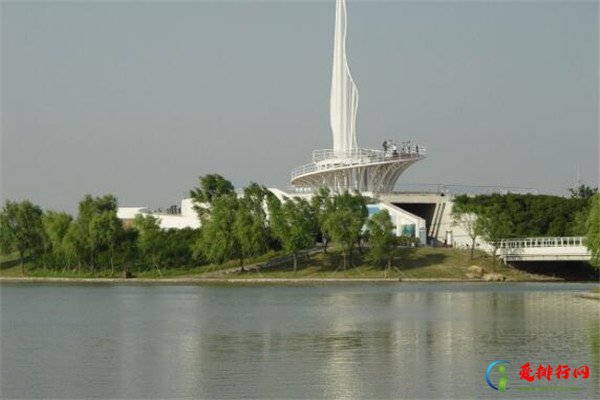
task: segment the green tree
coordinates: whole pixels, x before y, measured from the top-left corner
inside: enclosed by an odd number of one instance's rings
[[[598,188],[592,188],[584,184],[580,184],[572,188],[568,189],[570,193],[572,198],[578,199],[589,200],[596,194],[598,193]]]
[[[267,199],[271,194],[265,187],[252,182],[248,187],[245,188],[243,198],[238,200],[239,207],[236,213],[236,217],[234,223],[234,231],[239,244],[241,257],[245,259],[263,254],[268,250],[270,235],[266,211],[267,203]]]
[[[460,226],[467,234],[471,240],[470,253],[470,259],[473,260],[477,237],[481,236],[482,223],[478,223],[478,216],[474,209],[465,203],[455,203],[452,210],[453,224]]]
[[[587,226],[586,245],[592,255],[591,264],[597,268],[600,268],[600,194],[596,193],[592,198],[590,212],[587,221]]]
[[[66,266],[70,268],[73,261],[76,263],[78,271],[81,272],[81,269],[87,254],[87,234],[80,223],[75,222],[70,225],[63,239],[63,249],[64,249],[67,262]]]
[[[464,196],[457,196],[454,200],[454,206],[465,206],[472,210],[479,216],[492,208],[498,213],[503,214],[505,218],[509,220],[512,229],[511,235],[517,237],[546,236],[567,236],[580,229],[575,222],[578,213],[585,212],[590,200],[575,198],[566,198],[558,196],[523,194],[493,194],[491,195],[481,195],[472,197]]]
[[[358,241],[362,224],[359,224],[356,218],[350,210],[339,209],[330,213],[325,223],[325,228],[328,235],[337,243],[342,247],[343,264],[343,268],[346,269],[348,262],[348,258],[352,259],[352,249],[355,243]]]
[[[203,222],[200,230],[200,234],[194,246],[194,250],[195,256],[201,255],[210,262],[220,264],[229,259],[239,258],[239,245],[236,235],[234,235],[233,228],[239,204],[236,196],[232,195],[228,196],[220,196],[214,200],[210,212],[203,217]]]
[[[192,245],[197,236],[196,230],[189,228],[185,228],[181,229],[173,229],[163,230],[162,233],[163,238],[160,250],[162,259],[163,259],[165,268],[170,267],[174,267],[187,266],[191,265],[192,255]]]
[[[122,226],[121,221],[117,218],[116,209],[108,209],[108,210],[97,212],[92,218],[90,222],[90,237],[94,244],[94,247],[108,250],[109,261],[112,275],[115,271],[114,264],[115,250],[122,235]]]
[[[21,274],[25,276],[24,260],[27,253],[32,253],[40,248],[43,233],[42,224],[42,210],[37,206],[28,201],[16,202],[6,201],[0,213],[0,247],[3,253],[7,254],[13,251],[18,251],[21,269]]]
[[[163,276],[160,268],[162,261],[161,252],[161,248],[163,244],[160,226],[157,218],[151,215],[146,215],[138,214],[134,220],[134,228],[138,231],[137,244],[140,254],[146,265],[157,270],[160,276]]]
[[[369,257],[372,262],[379,264],[385,261],[386,263],[386,275],[391,266],[392,253],[395,246],[396,238],[394,231],[395,227],[387,210],[381,210],[371,217],[367,222],[367,235],[369,243]]]
[[[368,217],[368,212],[365,199],[358,193],[353,195],[345,191],[344,193],[334,196],[333,203],[331,211],[328,211],[324,223],[325,233],[342,247],[343,263],[344,270],[348,264],[348,260],[352,261],[352,250],[354,246],[360,239],[363,227]]]
[[[281,241],[276,230],[277,224],[279,223],[279,219],[283,217],[283,210],[281,202],[272,192],[268,192],[266,198],[266,203],[268,212],[267,223],[269,229],[270,243],[270,247],[276,249],[281,249],[282,247]]]
[[[331,212],[333,211],[334,207],[329,189],[325,187],[321,187],[313,197],[312,196],[311,203],[315,219],[317,230],[321,237],[323,246],[323,252],[327,254],[327,248],[329,239],[325,227],[325,222]]]
[[[115,197],[111,195],[107,195],[95,198],[87,194],[79,204],[78,216],[75,222],[76,226],[69,237],[73,250],[77,251],[79,261],[86,259],[93,274],[95,272],[98,253],[106,249],[114,249],[114,243],[119,233],[120,221],[116,218],[117,206],[117,201]],[[81,244],[84,244],[85,253],[84,257],[81,257]],[[72,237],[76,234],[77,238]]]
[[[296,272],[298,267],[298,254],[303,250],[310,249],[314,244],[314,234],[313,230],[315,225],[313,210],[309,202],[300,198],[295,198],[286,201],[278,210],[276,206],[273,207],[276,211],[272,219],[274,232],[281,242],[285,253],[292,255],[294,272]]]
[[[122,229],[116,244],[115,251],[115,263],[122,265],[122,270],[125,272],[129,272],[138,261],[140,259],[139,250],[137,246],[138,238],[138,230],[133,227]],[[190,244],[189,240],[178,244],[188,246],[188,253],[191,253],[189,248]]]
[[[252,208],[250,202],[245,198],[238,202],[238,207],[235,213],[233,225],[233,236],[235,240],[239,245],[237,253],[240,259],[240,266],[242,273],[244,270],[244,261],[249,258],[262,254],[266,251],[268,238],[267,232],[265,226],[264,219],[259,212],[257,215]]]
[[[588,227],[587,226],[587,220],[590,213],[594,195],[598,193],[598,189],[589,187],[582,184],[568,190],[571,194],[571,199],[577,201],[580,205],[568,225],[568,235],[573,236],[582,236],[586,235]]]
[[[265,206],[266,204],[266,199],[269,193],[270,193],[267,188],[256,183],[253,182],[243,190],[243,200],[245,204],[250,210],[253,214],[259,217],[264,221],[266,218]]]
[[[572,220],[568,225],[568,229],[567,236],[585,236],[587,232],[587,221],[590,211],[590,206],[589,206],[582,209],[575,213]]]
[[[68,265],[67,253],[64,247],[64,240],[71,226],[73,219],[70,215],[63,212],[45,211],[42,217],[42,223],[45,236],[48,240],[52,257],[51,258],[53,265],[65,267]]]
[[[503,213],[501,209],[497,206],[492,206],[479,213],[477,221],[477,228],[481,233],[482,237],[492,246],[493,266],[493,272],[496,273],[497,250],[499,249],[501,239],[511,237],[512,228],[511,221],[507,215]]]
[[[217,199],[224,196],[230,196],[235,195],[234,188],[231,182],[218,174],[209,174],[199,178],[199,186],[194,188],[190,192],[190,196],[194,202],[194,207],[201,219],[205,217],[207,213]]]

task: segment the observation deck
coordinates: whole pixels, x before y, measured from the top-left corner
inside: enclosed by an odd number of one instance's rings
[[[400,175],[412,164],[425,158],[426,151],[425,147],[419,145],[412,147],[404,148],[396,152],[370,149],[355,149],[343,151],[335,151],[331,149],[315,150],[312,156],[312,162],[293,169],[291,173],[291,183],[297,187],[326,187],[335,192],[346,190],[355,190],[361,192],[367,192],[378,193],[391,191]]]

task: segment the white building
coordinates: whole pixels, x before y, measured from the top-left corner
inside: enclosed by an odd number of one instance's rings
[[[137,215],[151,215],[157,218],[160,226],[163,229],[176,229],[191,228],[195,229],[200,227],[200,223],[196,212],[193,208],[193,202],[192,198],[182,199],[181,203],[180,212],[176,213],[153,212],[146,207],[119,207],[117,213],[117,217],[125,222],[125,224],[130,224]]]

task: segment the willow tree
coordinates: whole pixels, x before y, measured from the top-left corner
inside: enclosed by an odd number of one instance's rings
[[[342,247],[343,263],[344,270],[348,263],[348,259],[352,262],[352,250],[354,246],[360,240],[363,227],[368,217],[368,212],[364,197],[358,193],[353,195],[347,192],[334,197],[331,209],[328,213],[324,221],[324,227],[327,234],[337,243]]]
[[[300,198],[295,198],[286,201],[283,205],[278,205],[278,199],[273,200],[269,207],[272,212],[271,219],[274,232],[276,236],[281,242],[283,249],[286,254],[292,255],[294,272],[296,272],[298,267],[298,255],[303,250],[307,250],[314,246],[314,228],[315,224],[313,210],[309,202]]]
[[[470,253],[470,259],[473,261],[477,238],[481,236],[483,232],[483,220],[479,219],[474,206],[467,203],[462,203],[458,202],[453,205],[452,212],[453,224],[461,227],[467,234],[471,240]]]
[[[65,268],[68,264],[66,251],[64,245],[64,240],[71,226],[73,218],[70,215],[63,212],[47,211],[42,215],[42,222],[44,233],[50,245],[51,259],[54,266],[59,265]]]
[[[162,275],[160,268],[162,262],[161,255],[162,237],[162,233],[159,225],[158,218],[151,215],[147,215],[137,214],[134,220],[134,228],[138,231],[137,242],[137,246],[144,262],[152,268],[156,269],[161,277]]]
[[[323,252],[326,253],[329,239],[325,227],[325,222],[329,215],[333,210],[333,201],[329,189],[325,187],[321,187],[313,196],[311,200],[313,211],[315,217],[316,229],[321,236],[323,247]]]
[[[16,202],[10,201],[6,201],[0,213],[0,247],[3,253],[7,254],[13,251],[18,252],[21,270],[21,274],[25,276],[24,260],[26,255],[35,251],[40,247],[43,233],[42,222],[42,209],[28,201]]]
[[[596,193],[592,198],[592,202],[587,222],[586,247],[590,250],[592,256],[591,263],[595,268],[600,268],[600,194]]]
[[[215,264],[221,264],[230,258],[236,258],[239,253],[239,246],[233,230],[239,203],[233,186],[231,182],[219,174],[210,174],[199,177],[199,185],[190,191],[194,204],[194,208],[202,225],[192,247],[194,259],[201,258]]]
[[[117,217],[117,199],[111,194],[98,197],[93,197],[87,194],[79,204],[77,220],[73,223],[76,227],[72,229],[72,233],[68,235],[70,241],[74,242],[72,248],[78,252],[82,251],[80,244],[84,245],[85,254],[78,254],[79,260],[86,259],[93,274],[95,272],[98,256],[102,251],[108,251],[110,259],[112,260],[114,248],[121,231],[121,223]]]
[[[198,214],[199,218],[202,220],[211,209],[216,200],[224,196],[230,196],[235,194],[234,187],[230,181],[218,174],[208,174],[199,178],[199,186],[193,188],[190,192],[190,196],[193,200],[194,204],[194,208]]]
[[[481,234],[485,241],[489,243],[492,247],[493,267],[493,272],[496,273],[497,251],[499,247],[501,239],[508,238],[513,235],[513,230],[511,221],[507,215],[503,213],[501,208],[496,205],[488,208],[478,214],[478,223]]]
[[[203,217],[200,231],[200,235],[194,246],[194,252],[196,256],[200,254],[207,260],[212,263],[221,264],[227,260],[232,259],[239,258],[239,243],[234,232],[234,225],[239,204],[238,199],[234,194],[217,197],[213,202],[209,213]]]
[[[388,211],[384,209],[378,212],[369,219],[366,224],[367,230],[367,234],[369,245],[369,257],[371,261],[378,264],[384,261],[386,262],[386,276],[388,271],[391,267],[391,262],[394,246],[395,248],[396,238],[394,231],[395,227]]]
[[[244,261],[250,258],[258,256],[265,253],[268,245],[268,235],[265,223],[264,212],[252,206],[251,200],[244,198],[238,201],[238,206],[234,217],[232,229],[233,237],[238,246],[237,253],[240,260],[240,271],[244,272]]]
[[[90,227],[91,236],[95,243],[99,248],[108,252],[109,262],[111,269],[111,273],[114,273],[115,268],[114,264],[115,250],[122,233],[122,223],[117,217],[116,210],[107,210],[95,214],[91,220]]]

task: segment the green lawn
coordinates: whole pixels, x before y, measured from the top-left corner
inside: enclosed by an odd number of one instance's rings
[[[384,266],[374,266],[366,262],[365,258],[356,250],[353,256],[352,265],[342,270],[342,255],[337,251],[331,251],[326,254],[319,253],[300,260],[297,272],[293,272],[293,265],[291,261],[277,266],[244,273],[227,274],[227,278],[236,279],[271,278],[305,278],[320,279],[324,278],[345,279],[361,278],[365,279],[374,278],[450,279],[466,279],[466,274],[469,266],[474,265],[482,267],[488,272],[492,272],[492,258],[482,252],[476,252],[474,259],[470,261],[470,253],[466,250],[422,247],[424,248],[397,248],[392,267],[388,272]],[[495,271],[510,280],[530,280],[536,278],[531,275],[504,265],[498,262]]]
[[[205,274],[209,274],[224,269],[239,268],[239,260],[231,260],[221,265],[211,264],[198,266],[161,269],[160,274],[156,269],[136,270],[130,271],[138,278],[154,279],[163,278],[180,278],[199,277]],[[64,270],[45,269],[41,267],[37,267],[31,262],[26,260],[25,265],[26,277],[33,277],[81,278],[120,278],[122,269],[118,268],[113,275],[109,269],[104,269],[93,274],[89,269],[85,268],[80,272],[76,269]],[[18,255],[14,253],[10,255],[0,255],[0,277],[21,277],[22,275]],[[265,254],[249,260],[244,264],[252,264],[264,262],[270,259],[281,256],[281,252],[270,251]]]
[[[206,265],[193,267],[162,269],[160,275],[157,270],[133,271],[135,277],[149,279],[168,278],[198,279],[202,278],[227,279],[245,279],[266,278],[295,279],[302,278],[321,279],[325,278],[344,279],[360,278],[364,279],[381,278],[406,279],[467,279],[468,266],[476,265],[484,268],[487,274],[492,272],[492,258],[483,252],[477,251],[472,261],[468,250],[422,247],[420,248],[400,248],[396,249],[391,268],[388,272],[384,266],[374,266],[366,261],[364,256],[355,250],[352,259],[352,264],[345,269],[342,268],[342,257],[338,249],[331,249],[325,254],[321,252],[300,259],[298,270],[294,273],[292,261],[288,261],[273,267],[254,269],[244,273],[239,272],[239,261],[234,260],[221,265]],[[89,270],[79,271],[75,270],[57,271],[34,267],[30,262],[26,262],[26,276],[33,277],[90,278],[116,278],[120,276],[119,271],[112,275],[108,269],[93,274]],[[0,257],[0,277],[21,277],[21,271],[16,255]],[[498,262],[496,266],[496,272],[506,277],[507,280],[518,281],[537,279],[541,277],[515,269]],[[283,255],[279,252],[271,252],[249,261],[245,264],[261,263]],[[230,273],[222,274],[218,271],[228,269]],[[231,272],[232,267],[236,272]]]

